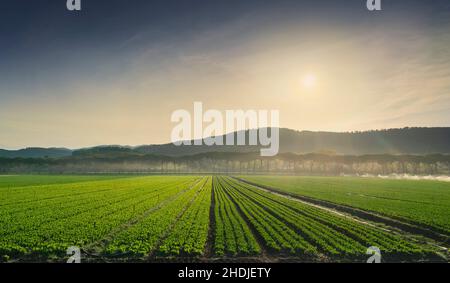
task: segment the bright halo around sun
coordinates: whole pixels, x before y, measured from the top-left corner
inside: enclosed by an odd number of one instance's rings
[[[315,87],[317,84],[317,77],[313,74],[308,74],[303,77],[301,82],[303,87],[307,89],[311,89]]]

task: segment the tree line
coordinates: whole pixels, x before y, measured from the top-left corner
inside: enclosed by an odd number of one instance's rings
[[[386,154],[380,155],[338,155],[318,153],[302,154],[283,153],[273,157],[260,157],[259,152],[251,153],[234,153],[216,152],[177,157],[173,157],[158,155],[128,155],[124,154],[113,156],[73,156],[61,158],[0,158],[0,174],[38,173],[61,174],[112,173],[138,173],[173,174],[194,173],[241,174],[282,174],[305,175],[379,174],[383,175],[396,174],[427,175],[450,175],[450,155],[439,154],[427,155],[390,155]]]

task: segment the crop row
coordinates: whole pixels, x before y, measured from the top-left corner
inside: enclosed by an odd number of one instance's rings
[[[415,224],[446,235],[450,235],[450,182],[423,180],[398,180],[374,178],[330,177],[264,176],[243,176],[243,178],[254,183],[273,188],[281,192],[314,198],[373,212],[389,217]]]
[[[159,247],[165,238],[168,249],[166,251],[164,243],[160,250],[166,253],[176,253],[177,251],[190,249],[184,240],[182,244],[178,245],[179,249],[175,250],[174,246],[169,244],[170,238],[166,238],[178,231],[174,227],[180,220],[186,211],[198,207],[205,209],[209,212],[209,208],[205,202],[205,196],[210,198],[210,182],[208,178],[204,178],[198,182],[188,190],[178,195],[172,200],[150,214],[136,224],[118,234],[114,238],[105,249],[105,254],[120,256],[126,253],[135,256],[143,256],[148,255]],[[198,229],[192,233],[198,232],[192,240],[200,242],[200,245],[206,241],[204,234],[207,234],[208,224],[198,226],[204,230]],[[177,233],[184,233],[184,238],[186,238],[186,230],[182,230]],[[200,215],[202,220],[209,215]],[[199,247],[195,247],[196,252]],[[183,229],[183,227],[178,228]]]
[[[206,182],[200,190],[197,196],[190,206],[176,222],[170,234],[163,240],[161,245],[159,248],[159,253],[165,255],[178,255],[182,254],[189,255],[199,255],[204,254],[206,244],[208,237],[211,200],[211,178],[207,178]]]
[[[233,200],[242,212],[247,220],[248,220],[264,241],[266,246],[273,252],[288,252],[292,254],[301,253],[316,254],[316,248],[309,243],[300,235],[285,225],[285,223],[276,217],[269,213],[261,206],[247,198],[237,189],[229,184],[225,179],[221,178],[219,182],[226,192]]]
[[[193,180],[179,180],[175,182],[170,182],[159,180],[154,180],[149,183],[140,182],[137,180],[131,184],[114,184],[106,183],[102,184],[96,183],[90,185],[96,188],[96,190],[87,192],[85,186],[74,186],[79,190],[75,193],[63,198],[55,198],[42,200],[31,203],[17,205],[13,207],[3,207],[0,213],[0,235],[12,234],[21,231],[36,230],[44,223],[50,223],[68,219],[77,215],[106,206],[111,202],[124,200],[148,193],[160,195],[161,191],[165,193],[166,188],[174,186],[183,186]],[[66,188],[50,188],[42,188],[42,192],[58,190]],[[68,188],[73,189],[74,185]],[[19,223],[23,225],[16,225]]]
[[[397,254],[421,254],[427,251],[402,239],[398,236],[387,233],[378,228],[362,224],[357,222],[308,205],[266,192],[230,178],[223,178],[220,183],[236,201],[248,219],[253,224],[264,239],[268,247],[277,250],[287,249],[292,253],[321,253],[332,256],[353,256],[363,255],[369,246],[378,246],[384,253]],[[284,232],[277,235],[272,232],[280,230]],[[297,238],[298,244],[293,240]]]
[[[0,251],[7,254],[23,254],[34,253],[47,255],[64,253],[68,246],[82,246],[102,239],[113,229],[130,220],[185,190],[189,184],[195,182],[194,178],[181,178],[170,182],[160,183],[149,180],[140,184],[137,188],[135,182],[108,192],[101,192],[81,200],[74,196],[73,200],[75,204],[71,204],[70,197],[66,198],[63,204],[57,202],[45,207],[31,208],[25,215],[15,214],[13,227],[1,227],[2,240],[0,244]],[[1,216],[7,218],[12,215],[7,214]],[[116,187],[111,183],[110,186]]]
[[[215,254],[219,256],[228,255],[234,256],[237,255],[246,255],[257,254],[260,252],[260,248],[250,229],[244,220],[240,215],[235,205],[225,192],[223,187],[217,182],[219,182],[218,177],[214,177],[213,183],[213,187],[215,204],[214,208],[215,220],[215,231],[214,248]]]

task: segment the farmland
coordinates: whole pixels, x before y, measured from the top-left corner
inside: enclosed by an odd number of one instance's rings
[[[67,258],[66,249],[72,246],[80,247],[84,258],[90,261],[139,261],[180,260],[215,261],[219,260],[260,261],[355,261],[362,262],[367,258],[366,251],[368,247],[377,246],[387,260],[395,261],[447,260],[436,246],[407,235],[389,230],[271,192],[232,177],[216,176],[1,176],[0,182],[0,254],[5,261],[62,261]],[[251,179],[256,182],[266,182],[262,179]]]
[[[394,180],[370,178],[340,177],[295,177],[287,176],[281,177],[263,176],[253,177],[245,176],[244,179],[279,191],[301,196],[305,196],[345,205],[375,212],[389,217],[393,217],[427,227],[450,236],[450,182],[422,180]]]

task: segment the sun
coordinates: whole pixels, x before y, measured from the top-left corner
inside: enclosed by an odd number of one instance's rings
[[[301,82],[303,87],[307,89],[311,89],[315,87],[317,84],[317,77],[313,74],[308,74],[303,77]]]

